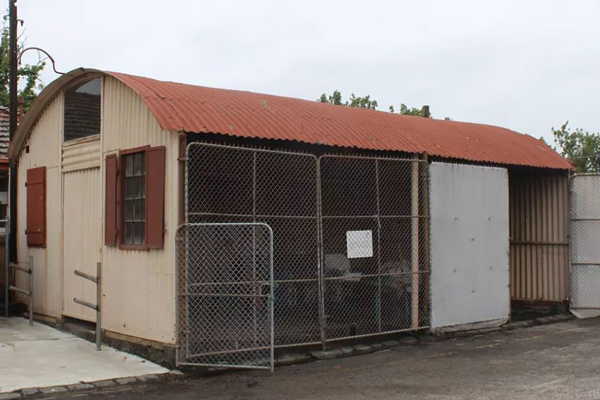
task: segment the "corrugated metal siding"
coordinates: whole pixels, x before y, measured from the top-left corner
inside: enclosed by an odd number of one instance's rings
[[[100,136],[90,138],[86,138],[87,140],[79,142],[75,144],[68,143],[63,146],[62,163],[63,172],[75,171],[90,168],[99,168],[101,159],[101,145]]]
[[[291,140],[307,143],[378,150],[405,151],[415,153],[427,153],[433,156],[502,164],[564,169],[571,169],[570,163],[538,139],[499,127],[400,115],[386,112],[329,105],[317,102],[256,93],[218,89],[168,82],[113,72],[106,72],[120,80],[140,95],[152,112],[163,129],[199,133],[218,133],[233,136]]]
[[[163,132],[154,117],[145,104],[135,92],[117,80],[107,76],[104,83],[103,126],[102,136],[104,157],[119,150],[148,145],[166,147],[165,225],[166,231],[164,248],[159,250],[140,251],[103,247],[104,299],[103,325],[108,330],[123,334],[162,342],[175,343],[174,273],[175,269],[174,236],[178,223],[179,210],[178,161],[178,134]]]
[[[74,297],[96,304],[96,284],[73,274],[76,269],[94,276],[96,275],[96,264],[101,258],[101,230],[102,206],[100,168],[89,168],[76,171],[63,173],[63,179],[64,197],[63,201],[65,216],[63,224],[64,246],[63,258],[64,288],[64,314],[69,316],[91,321],[95,321],[95,311],[74,303]],[[100,147],[97,148],[99,160]]]
[[[174,234],[177,228],[179,212],[179,191],[178,135],[174,132],[164,132],[139,96],[120,82],[109,77],[105,81],[103,107],[103,131],[99,141],[89,138],[62,146],[62,125],[63,103],[62,95],[57,96],[42,113],[25,145],[29,145],[29,152],[23,151],[19,160],[18,178],[19,182],[18,204],[25,204],[26,196],[24,185],[27,169],[38,166],[47,166],[47,248],[27,248],[24,231],[26,224],[26,208],[18,208],[18,259],[26,261],[31,253],[35,260],[34,312],[59,318],[64,313],[88,320],[92,316],[81,309],[73,308],[72,296],[76,295],[93,302],[93,287],[84,287],[83,279],[71,277],[73,269],[92,270],[98,257],[103,261],[103,325],[105,329],[121,334],[169,343],[175,343],[174,270]],[[131,251],[102,247],[104,183],[102,158],[98,154],[107,154],[147,144],[166,147],[165,247],[161,250]],[[90,224],[89,215],[97,215],[91,218],[100,225]],[[27,286],[27,279],[20,279],[19,284]],[[100,175],[95,185],[93,175]],[[63,212],[65,226],[63,231]],[[68,286],[64,293],[63,286]]]
[[[51,102],[34,127],[31,136],[26,144],[29,148],[29,153],[24,152],[19,160],[17,200],[19,205],[26,204],[26,190],[25,186],[27,169],[46,165],[47,169],[46,207],[48,211],[46,219],[47,239],[45,248],[28,248],[25,232],[27,218],[26,207],[17,207],[17,244],[18,260],[27,262],[31,254],[34,258],[34,312],[55,317],[60,317],[62,310],[62,282],[61,249],[62,244],[61,231],[61,193],[62,189],[60,168],[61,152],[61,141],[58,133],[62,131],[62,96],[58,95]],[[16,282],[23,287],[27,287],[27,278],[20,274],[20,279]]]
[[[511,292],[512,300],[539,301],[550,301],[557,302],[567,300],[569,283],[568,236],[569,201],[568,178],[566,174],[549,176],[531,175],[514,175],[510,176],[510,184]]]

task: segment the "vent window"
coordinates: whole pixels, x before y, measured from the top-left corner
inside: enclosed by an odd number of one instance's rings
[[[64,141],[69,141],[100,134],[101,124],[101,79],[97,78],[70,88],[65,91],[64,110]]]

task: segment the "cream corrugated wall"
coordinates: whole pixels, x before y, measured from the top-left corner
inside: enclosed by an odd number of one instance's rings
[[[73,271],[78,270],[95,276],[97,272],[97,262],[101,260],[102,243],[101,239],[102,197],[100,168],[100,147],[96,145],[97,152],[94,162],[80,163],[82,169],[63,173],[63,200],[65,215],[63,222],[64,249],[63,254],[64,293],[63,298],[63,314],[68,316],[86,320],[95,321],[96,313],[91,309],[77,304],[73,301],[74,297],[96,304],[96,284],[75,275]],[[100,142],[100,141],[75,146],[85,154],[85,150]],[[96,167],[87,168],[83,166],[96,164]],[[70,152],[64,154],[78,154],[74,149]],[[63,165],[70,158],[64,157]],[[76,164],[71,163],[73,169]]]
[[[511,295],[514,300],[559,302],[567,300],[569,295],[569,199],[568,176],[563,175],[510,175],[510,222],[511,252],[510,256],[511,274]]]
[[[32,133],[26,144],[29,148],[29,154],[24,150],[19,160],[17,198],[19,206],[17,212],[17,252],[19,261],[28,261],[30,255],[34,257],[34,312],[55,317],[60,317],[62,312],[62,275],[61,252],[62,245],[61,224],[62,206],[61,195],[62,191],[61,168],[61,141],[59,133],[62,129],[63,100],[60,94],[49,105],[33,128]],[[26,184],[27,169],[46,165],[47,170],[46,174],[47,228],[47,244],[45,248],[28,248],[25,233],[27,217],[26,212]],[[17,284],[22,287],[28,287],[27,278],[18,272]]]
[[[30,254],[34,256],[34,312],[58,318],[65,314],[90,320],[91,314],[72,304],[73,294],[94,301],[93,287],[72,276],[72,270],[79,269],[93,273],[95,258],[103,262],[103,329],[121,334],[167,343],[175,343],[174,238],[179,216],[178,132],[163,132],[142,100],[130,89],[113,78],[106,77],[103,84],[102,131],[99,141],[87,140],[77,144],[62,145],[63,95],[57,96],[42,114],[27,142],[29,153],[24,152],[19,160],[18,175],[18,259],[27,261]],[[165,229],[165,249],[144,251],[123,250],[103,247],[104,173],[104,156],[122,150],[146,145],[166,147]],[[47,248],[27,248],[25,235],[26,219],[26,170],[38,166],[47,166]],[[99,228],[77,222],[79,217],[90,214],[98,222]],[[96,213],[83,203],[82,194],[92,203],[96,198]],[[73,243],[73,237],[78,237],[86,243]],[[18,284],[27,286],[26,278],[20,278]],[[94,188],[94,173],[100,175]],[[63,292],[64,285],[70,288]]]
[[[103,258],[104,276],[103,295],[103,325],[108,330],[124,334],[167,343],[175,343],[175,309],[174,274],[175,268],[174,235],[177,228],[179,212],[178,165],[178,135],[174,132],[162,131],[153,116],[138,95],[114,78],[105,77],[104,84],[103,134],[103,160],[106,155],[122,149],[133,148],[146,145],[166,147],[165,225],[166,229],[164,249],[159,250],[137,251],[104,247]]]

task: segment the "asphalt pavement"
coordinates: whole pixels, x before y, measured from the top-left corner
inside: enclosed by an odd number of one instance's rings
[[[437,400],[474,399],[545,399],[600,399],[600,319],[570,321],[515,330],[385,350],[372,354],[277,368],[274,374],[262,371],[230,372],[209,376],[196,376],[167,380],[162,382],[110,388],[93,392],[72,394],[63,397],[128,400],[133,399],[182,399],[262,399],[338,399],[342,400],[365,399],[433,399]]]

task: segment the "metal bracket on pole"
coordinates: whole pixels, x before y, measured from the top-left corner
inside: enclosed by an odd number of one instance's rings
[[[96,311],[96,350],[101,352],[101,301],[102,297],[101,290],[101,262],[97,262],[97,275],[93,276],[78,270],[74,270],[74,274],[87,280],[94,282],[96,285],[96,305],[83,300],[75,298],[72,300],[76,303],[81,305],[92,309]]]

